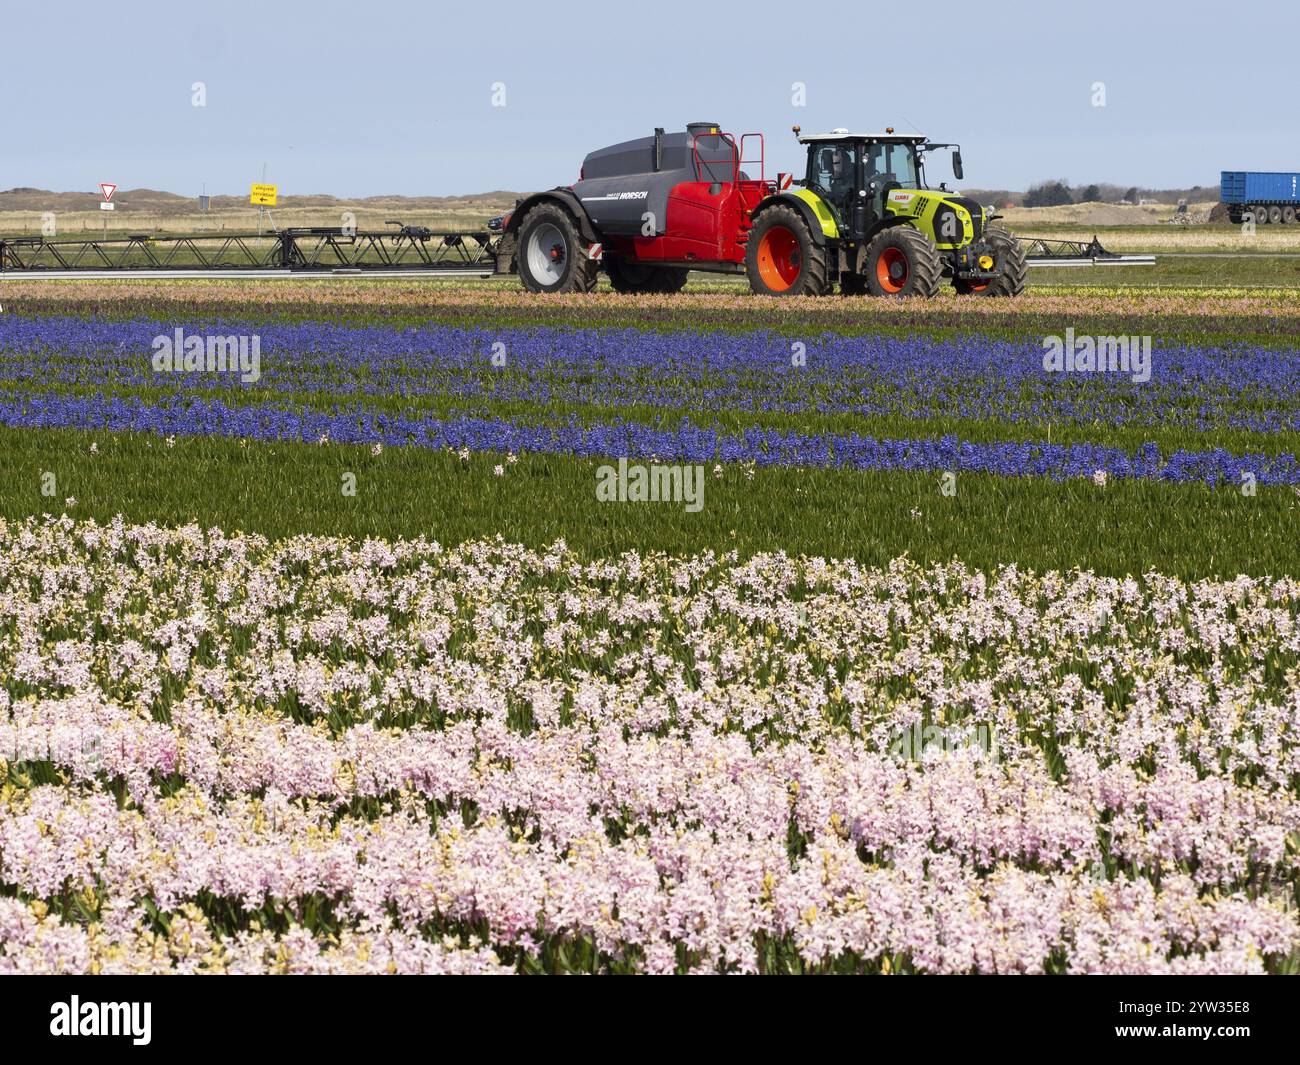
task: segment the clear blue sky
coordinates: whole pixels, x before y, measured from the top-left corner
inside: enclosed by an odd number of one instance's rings
[[[243,193],[266,165],[283,193],[435,195],[548,187],[573,180],[586,150],[699,119],[768,134],[768,170],[794,168],[798,155],[788,128],[896,127],[963,143],[967,186],[1020,188],[1047,177],[1156,186],[1214,184],[1221,169],[1300,169],[1300,7],[1283,1],[1154,5],[1137,2],[878,3],[869,1],[786,4],[606,0],[602,3],[293,2],[7,3],[0,28],[0,185],[94,190],[100,181],[190,193]],[[191,85],[206,83],[207,107],[191,107]],[[791,84],[807,84],[807,106],[791,106]],[[1106,107],[1092,106],[1093,82],[1105,82]],[[504,83],[506,107],[491,106],[494,82]]]

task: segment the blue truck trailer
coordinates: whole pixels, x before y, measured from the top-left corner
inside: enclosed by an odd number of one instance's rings
[[[1300,220],[1300,172],[1263,172],[1221,171],[1221,201],[1228,207],[1229,216],[1234,223],[1239,223],[1249,216],[1258,224],[1290,224]]]

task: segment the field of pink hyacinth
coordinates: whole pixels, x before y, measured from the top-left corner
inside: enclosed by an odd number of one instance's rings
[[[896,562],[884,568],[782,556],[632,554],[585,562],[560,543],[535,551],[504,542],[358,541],[307,536],[285,539],[61,518],[0,522],[0,972],[1100,972],[1293,972],[1300,968],[1300,580],[1255,578],[1190,583],[1153,574],[1136,579]]]

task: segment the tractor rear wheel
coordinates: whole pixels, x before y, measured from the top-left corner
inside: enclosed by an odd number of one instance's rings
[[[603,264],[614,292],[631,294],[673,294],[679,292],[685,287],[689,271],[684,268],[655,266],[634,262],[628,262],[607,258]]]
[[[517,264],[519,274],[525,289],[538,293],[589,292],[595,287],[598,269],[597,263],[586,256],[578,228],[571,214],[557,203],[541,203],[529,211],[520,224],[517,242]]]
[[[993,249],[994,264],[999,273],[997,277],[984,282],[975,283],[957,278],[953,282],[955,290],[960,294],[988,296],[1015,296],[1021,294],[1025,288],[1028,268],[1023,247],[1009,232],[999,227],[989,227],[985,234],[985,240]]]
[[[801,215],[791,207],[780,205],[768,208],[760,214],[749,235],[746,256],[746,269],[752,291],[757,294],[778,296],[823,295],[830,289],[827,255],[824,248],[817,245],[809,228]]]
[[[880,232],[867,247],[865,276],[868,290],[872,295],[913,296],[934,297],[939,290],[942,274],[942,266],[935,244],[910,225],[902,224],[893,226]]]

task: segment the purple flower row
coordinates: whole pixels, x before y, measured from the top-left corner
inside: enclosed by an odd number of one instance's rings
[[[761,332],[738,334],[532,328],[345,326],[323,322],[259,323],[234,320],[183,324],[185,335],[259,335],[262,364],[258,387],[288,394],[322,390],[343,396],[446,395],[469,403],[488,400],[623,407],[638,405],[684,410],[710,409],[1093,423],[1118,426],[1176,423],[1199,429],[1230,427],[1266,432],[1300,429],[1300,358],[1294,352],[1159,345],[1152,352],[1150,382],[1137,383],[1126,373],[1053,373],[1045,371],[1040,342],[969,336],[948,340],[822,334],[800,338]],[[150,357],[154,337],[173,336],[178,323],[144,320],[114,322],[68,317],[26,318],[6,314],[0,324],[0,380],[31,388],[73,384],[90,388],[239,389],[237,374],[155,374]]]
[[[946,470],[1065,478],[1089,476],[1102,469],[1115,477],[1239,484],[1247,473],[1260,484],[1300,484],[1300,463],[1292,453],[1235,455],[1220,448],[1162,453],[1154,443],[1134,451],[1093,443],[971,442],[949,436],[933,439],[881,439],[855,434],[805,434],[753,428],[732,435],[684,421],[672,431],[617,420],[604,424],[527,425],[504,419],[465,417],[442,419],[359,410],[327,412],[262,405],[231,405],[216,399],[178,398],[151,404],[136,398],[84,397],[31,394],[0,400],[0,425],[23,428],[61,428],[316,442],[324,438],[334,442],[497,452],[533,452],[604,458],[653,456],[660,460],[691,463],[742,462],[770,465],[923,472]]]

